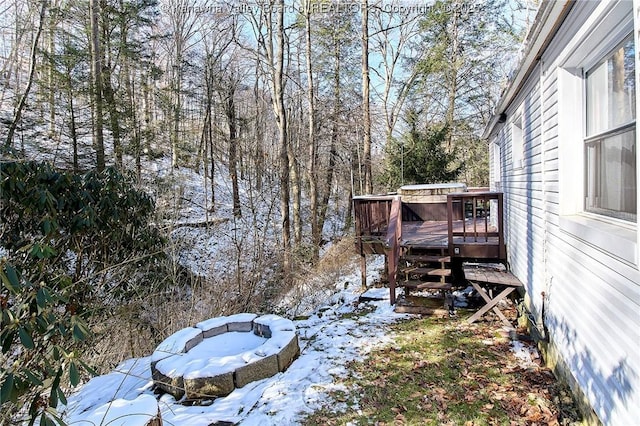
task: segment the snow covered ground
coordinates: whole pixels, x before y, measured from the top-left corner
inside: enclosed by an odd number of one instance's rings
[[[330,391],[342,389],[338,379],[346,375],[346,366],[349,361],[362,359],[373,348],[393,342],[387,328],[389,324],[408,317],[394,312],[388,301],[388,291],[384,288],[378,293],[387,300],[359,303],[360,285],[359,270],[337,281],[335,294],[307,319],[295,321],[301,349],[300,357],[284,372],[235,390],[229,396],[217,399],[209,405],[184,406],[169,395],[159,396],[158,405],[165,425],[207,426],[222,421],[245,425],[295,425],[304,415],[329,404],[338,412],[346,403],[329,402],[328,395]],[[154,397],[150,369],[150,357],[127,360],[109,374],[93,378],[68,399],[68,404],[63,411],[67,424],[73,425],[103,424],[132,426],[145,423],[141,410],[152,414],[155,408],[148,397]],[[375,258],[369,266],[368,283],[377,278],[382,266],[382,258]],[[360,310],[362,315],[348,315]]]

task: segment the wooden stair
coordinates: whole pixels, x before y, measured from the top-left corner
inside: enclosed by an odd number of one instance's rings
[[[449,291],[452,287],[452,280],[451,257],[447,252],[447,248],[440,247],[428,248],[423,248],[407,247],[405,251],[400,258],[397,277],[397,285],[405,288],[405,294],[409,294],[413,290],[424,290]]]
[[[403,281],[399,283],[407,289],[428,290],[426,289],[435,290],[448,290],[452,289],[452,283],[431,282],[425,281],[425,282],[418,280],[410,280],[406,281]]]
[[[438,255],[416,254],[406,254],[400,259],[410,262],[418,262],[441,263],[450,263],[452,258],[448,255]],[[438,250],[443,250],[442,248]]]
[[[452,259],[448,252],[448,248],[440,247],[427,248],[423,247],[406,247],[399,260],[396,285],[404,287],[404,294],[398,301],[395,308],[397,312],[415,313],[431,315],[453,315],[452,298],[450,294],[453,287]],[[411,295],[411,291],[426,291],[427,297],[416,297]],[[424,298],[422,302],[417,301]]]
[[[417,267],[413,267],[409,266],[402,271],[407,275],[424,275],[433,276],[446,277],[451,276],[451,269],[445,268],[435,268]]]

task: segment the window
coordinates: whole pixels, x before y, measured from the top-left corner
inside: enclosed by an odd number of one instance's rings
[[[512,165],[513,169],[519,169],[523,167],[524,147],[523,120],[521,111],[517,112],[516,117],[513,121],[511,125],[512,143]]]
[[[585,150],[585,211],[605,215],[631,221],[636,221],[637,208],[636,189],[636,142],[635,127],[636,111],[634,42],[631,34],[601,61],[586,73],[586,127]]]
[[[491,182],[493,186],[492,190],[497,191],[502,191],[501,180],[501,146],[497,143],[491,143],[490,148],[490,154],[492,162],[492,166],[490,169],[491,178]]]

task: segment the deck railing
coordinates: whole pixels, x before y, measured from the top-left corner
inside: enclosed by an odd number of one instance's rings
[[[366,254],[386,254],[385,242],[391,209],[392,204],[394,197],[390,195],[382,195],[378,196],[358,196],[353,198],[353,206],[355,221],[355,242],[356,250],[360,257],[361,275],[362,285],[366,287]]]
[[[498,192],[467,192],[447,195],[448,223],[448,233],[449,251],[452,256],[467,258],[506,260],[503,226],[503,194]],[[454,209],[462,209],[462,212],[454,212]],[[463,218],[455,221],[456,216]]]
[[[380,196],[361,196],[353,198],[355,223],[356,247],[359,253],[376,253],[383,249],[384,238],[385,238],[391,212],[391,207],[394,195],[382,195]],[[378,245],[382,247],[375,247]]]

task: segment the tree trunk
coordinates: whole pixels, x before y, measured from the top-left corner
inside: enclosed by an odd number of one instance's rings
[[[333,184],[334,172],[337,154],[337,148],[339,136],[339,130],[338,123],[340,115],[341,99],[341,40],[335,37],[334,44],[335,75],[333,77],[333,103],[332,123],[329,154],[327,167],[325,171],[323,189],[319,200],[317,224],[320,234],[317,238],[321,239],[322,235],[321,233],[324,226]],[[318,245],[322,242],[319,239]]]
[[[151,151],[151,142],[154,138],[154,134],[152,124],[152,117],[153,119],[151,104],[151,82],[150,84],[151,76],[149,75],[144,75],[142,78],[142,87],[144,102],[144,121],[145,125],[144,130],[144,140],[145,148],[147,152]]]
[[[344,217],[344,222],[343,233],[346,234],[350,233],[353,226],[353,204],[352,200],[353,196],[352,186],[349,189],[347,200],[348,200],[346,213]]]
[[[182,49],[181,42],[180,44],[177,39],[176,44],[176,64],[174,68],[175,75],[174,78],[174,93],[175,99],[173,109],[173,126],[171,140],[172,168],[178,168],[178,151],[180,127],[180,122],[182,107],[182,98],[181,94],[182,90],[182,54],[181,56]]]
[[[328,163],[325,175],[324,184],[325,190],[323,191],[321,199],[319,203],[318,216],[318,225],[320,230],[323,228],[326,217],[333,184],[335,164],[336,163],[338,135],[339,130],[335,119],[332,127],[331,136],[331,142]]]
[[[215,192],[216,187],[215,178],[215,156],[213,134],[211,121],[212,119],[212,113],[210,108],[209,115],[210,116],[209,121],[208,132],[210,164],[211,196],[211,212],[215,211]]]
[[[141,178],[141,153],[142,149],[141,132],[141,127],[138,118],[138,113],[136,105],[136,93],[133,82],[134,78],[131,72],[128,59],[125,59],[123,70],[125,81],[125,90],[127,97],[127,102],[126,106],[127,112],[126,116],[130,117],[131,128],[133,132],[133,147],[137,178],[139,182]]]
[[[100,7],[100,0],[90,0],[91,32],[92,59],[93,97],[94,104],[93,113],[94,124],[93,128],[94,134],[94,142],[96,153],[96,166],[98,171],[104,170],[105,166],[105,157],[103,128],[102,67],[102,60],[99,19],[101,14]]]
[[[311,52],[311,19],[309,5],[306,5],[305,14],[305,51],[307,82],[307,107],[308,131],[307,135],[308,143],[308,151],[307,178],[309,186],[309,197],[312,243],[312,260],[315,261],[319,258],[319,251],[322,234],[322,230],[318,227],[318,188],[316,168],[317,154],[317,150],[315,132],[315,109],[313,68]]]
[[[31,49],[29,73],[27,85],[20,99],[13,119],[9,127],[7,137],[5,144],[6,147],[11,147],[13,143],[13,139],[17,126],[20,121],[25,104],[33,83],[36,68],[37,48],[40,36],[43,29],[44,21],[49,2],[44,0],[41,5],[38,28],[34,37]]]
[[[453,146],[453,137],[455,129],[455,106],[458,89],[459,46],[458,33],[458,15],[457,8],[453,8],[452,14],[450,46],[450,52],[451,64],[448,75],[448,94],[446,116],[447,133],[446,138],[447,152],[452,152]]]
[[[291,191],[293,198],[292,203],[293,219],[294,241],[294,245],[298,248],[302,241],[302,230],[301,207],[301,189],[299,167],[299,163],[296,158],[293,148],[293,141],[289,140],[287,144],[287,149],[288,161],[290,165],[290,173]],[[289,131],[289,135],[293,132]]]
[[[49,137],[54,138],[55,136],[56,107],[55,96],[56,90],[55,59],[55,30],[56,22],[51,18],[48,30],[48,38],[47,42],[48,46],[49,61],[48,74],[48,88],[49,120]],[[56,7],[55,3],[53,7]]]
[[[212,123],[213,87],[211,65],[208,58],[204,68],[205,98],[205,106],[204,111],[205,117],[201,137],[201,146],[203,146],[203,165],[205,176],[205,181],[210,177],[211,195],[211,207],[207,210],[211,212],[215,211],[215,193],[214,160]],[[209,156],[211,160],[210,164],[211,168],[209,173]]]
[[[362,91],[363,113],[363,159],[365,192],[370,195],[373,191],[371,155],[371,128],[370,105],[370,86],[369,63],[368,57],[369,53],[368,14],[368,0],[362,0],[361,13],[362,11]]]
[[[113,147],[115,158],[115,165],[121,169],[123,160],[123,153],[121,143],[119,114],[117,108],[114,91],[111,82],[111,71],[110,66],[108,63],[103,69],[103,88],[104,96],[109,116]]]
[[[291,268],[291,229],[289,207],[290,209],[290,176],[289,172],[290,168],[288,151],[287,122],[286,112],[284,102],[284,50],[285,46],[284,35],[284,1],[280,0],[276,6],[276,13],[277,19],[275,31],[276,44],[275,45],[273,81],[274,103],[277,124],[279,133],[278,135],[280,166],[280,201],[282,236],[283,262],[283,269],[285,280],[289,280],[289,276]]]
[[[68,98],[69,124],[69,130],[72,144],[73,158],[73,169],[75,173],[79,172],[78,146],[77,127],[75,112],[74,101],[75,94],[73,90],[73,65],[66,61],[66,76],[65,74],[66,93]]]
[[[228,160],[229,164],[228,167],[232,185],[233,211],[234,217],[241,217],[242,215],[239,194],[238,180],[237,163],[237,151],[238,135],[236,109],[234,99],[235,88],[232,83],[228,89],[225,110],[227,118],[229,137]]]
[[[71,72],[69,71],[68,75],[69,83],[67,87],[67,91],[69,99],[69,108],[70,118],[69,127],[73,150],[73,169],[75,173],[79,173],[78,148],[78,140],[77,135],[76,120],[73,100],[74,96],[71,85]]]
[[[307,161],[307,179],[309,182],[309,204],[311,227],[312,260],[317,261],[320,253],[320,241],[322,237],[322,231],[318,226],[318,181],[316,169],[317,154],[316,137],[314,85],[313,76],[313,64],[311,61],[311,14],[309,1],[303,7],[304,11],[305,25],[305,58],[307,69],[307,142],[309,145],[309,158]]]
[[[253,87],[255,103],[255,128],[254,128],[256,144],[254,167],[255,169],[255,188],[257,191],[261,191],[262,187],[264,171],[264,153],[263,149],[264,143],[264,135],[261,102],[259,101],[261,98],[260,93],[259,78],[256,78]],[[256,62],[256,76],[259,76],[259,59]]]

